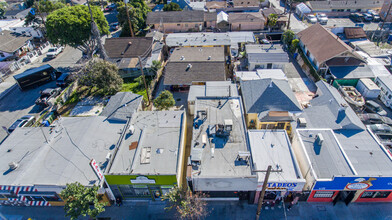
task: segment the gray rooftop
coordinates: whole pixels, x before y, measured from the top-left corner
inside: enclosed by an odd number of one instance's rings
[[[373,0],[334,0],[330,1],[308,1],[307,3],[314,11],[324,9],[366,9],[381,8],[383,4],[384,1],[378,0],[377,1]]]
[[[184,131],[184,111],[142,111],[134,114],[129,125],[134,127],[134,131],[132,135],[126,134],[123,140],[111,167],[108,174],[130,174],[155,175],[159,174],[164,175],[173,175],[177,174],[178,162],[182,144],[180,139]]]
[[[254,63],[287,63],[289,62],[289,58],[287,53],[283,50],[281,45],[277,44],[269,44],[261,45],[259,44],[255,45],[249,44],[245,46],[248,59],[249,62]]]
[[[305,182],[300,171],[299,166],[291,146],[289,138],[285,130],[249,130],[248,132],[250,147],[255,170],[266,170],[269,165],[273,165],[273,169],[282,169],[282,172],[272,172],[269,178],[269,182],[294,182],[299,180],[303,180]],[[259,171],[258,176],[258,182],[264,182],[265,173]]]
[[[199,124],[197,128],[193,127],[193,133],[191,145],[191,161],[199,160],[200,164],[193,164],[192,169],[192,178],[225,178],[254,177],[251,172],[250,162],[247,164],[236,159],[240,151],[249,152],[248,144],[245,132],[245,125],[240,97],[232,97],[230,98],[197,98],[195,106],[195,124]],[[219,124],[225,124],[225,120],[227,124],[232,124],[232,130],[228,138],[222,137],[212,133],[216,131],[215,126]],[[203,121],[203,116],[196,111],[206,111],[206,117]]]
[[[206,85],[191,85],[190,88],[188,96],[188,101],[195,101],[197,97],[233,97],[238,96],[238,91],[236,85],[237,84],[234,84],[229,81],[209,81],[211,82],[206,82]]]
[[[366,65],[362,66],[341,66],[329,67],[329,69],[332,75],[337,79],[351,79],[370,78],[374,78],[375,76],[370,68]]]
[[[303,109],[303,113],[301,117],[305,117],[307,120],[307,128],[329,128],[333,130],[345,129],[360,130],[364,130],[365,127],[359,118],[348,104],[340,94],[337,89],[328,84],[321,80],[315,84],[318,88],[317,92],[317,96],[310,101],[310,107]]]
[[[198,48],[192,47],[183,47],[179,48],[175,48],[170,57],[169,62],[223,62],[225,61],[224,52],[224,48],[222,47],[202,47]]]
[[[258,69],[255,71],[236,71],[235,74],[236,78],[245,81],[249,80],[268,79],[282,79],[287,80],[287,77],[285,73],[280,69]]]
[[[186,46],[216,46],[237,44],[243,42],[255,42],[255,38],[253,32],[236,32],[220,33],[204,32],[199,33],[172,33],[167,35],[166,39],[166,43],[169,47]]]
[[[0,178],[0,185],[53,185],[64,186],[68,183],[78,182],[87,186],[99,183],[99,179],[89,164],[91,159],[95,159],[99,163],[105,165],[107,154],[113,151],[114,146],[120,137],[120,132],[124,125],[122,124],[112,124],[105,120],[105,117],[99,116],[94,117],[62,117],[53,129],[48,127],[38,128],[29,127],[16,129],[0,146],[0,163],[2,178]],[[15,162],[19,163],[19,167],[11,172],[9,169],[8,163]],[[103,165],[103,170],[107,167]]]
[[[259,80],[241,81],[241,86],[242,96],[244,100],[245,108],[245,113],[260,113],[268,111],[284,111],[297,112],[301,111],[301,107],[292,91],[290,86],[287,80],[265,79]]]
[[[379,76],[377,77],[384,85],[385,83],[385,86],[391,90],[392,90],[392,76]]]
[[[120,122],[125,123],[129,117],[131,117],[133,113],[137,111],[141,104],[143,97],[140,95],[135,94],[131,92],[118,92],[117,94],[113,95],[110,99],[108,103],[103,110],[101,114],[101,116],[105,116],[109,121]]]
[[[332,130],[328,129],[323,130],[319,129],[315,130],[307,129],[306,130],[298,129],[297,131],[302,145],[304,148],[310,163],[315,173],[317,179],[327,179],[331,178],[335,176],[351,176],[356,175],[353,168],[350,166],[350,162],[336,139]],[[324,140],[320,146],[316,140],[316,136],[321,134]]]

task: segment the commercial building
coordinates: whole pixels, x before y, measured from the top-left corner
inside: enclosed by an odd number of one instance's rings
[[[115,197],[119,197],[125,200],[156,200],[160,201],[161,196],[166,193],[175,186],[181,186],[183,182],[185,143],[185,130],[186,118],[183,111],[142,111],[134,114],[127,124],[124,128],[124,134],[118,143],[118,147],[113,159],[109,162],[107,171],[105,173],[106,180]]]
[[[281,45],[277,44],[271,44],[259,45],[261,44],[255,45],[249,44],[245,46],[246,54],[248,61],[248,70],[252,71],[258,69],[280,69],[285,70],[285,65],[289,63],[289,58],[287,53],[283,49]]]
[[[305,184],[305,180],[302,176],[301,172],[291,145],[290,140],[285,130],[249,130],[248,132],[250,147],[254,165],[258,178],[258,184],[254,203],[257,203],[261,192],[268,166],[271,165],[273,170],[270,174],[264,198],[264,202],[277,203],[284,201],[285,197],[289,195],[289,193],[301,193]]]
[[[253,203],[255,190],[257,186],[257,179],[256,175],[252,170],[252,163],[246,130],[241,101],[241,97],[217,97],[213,98],[206,97],[202,98],[197,98],[195,105],[195,114],[192,134],[191,153],[188,163],[187,177],[189,185],[193,191],[201,191],[209,194],[211,199],[240,200],[247,200]]]

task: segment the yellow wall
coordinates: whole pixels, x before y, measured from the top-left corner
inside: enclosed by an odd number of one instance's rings
[[[280,129],[285,129],[287,132],[289,136],[291,136],[291,132],[292,130],[291,125],[289,121],[270,122],[260,122],[258,118],[256,113],[250,113],[246,115],[246,120],[247,128],[252,129],[275,129],[282,123],[284,123],[283,128],[281,127],[278,128]]]

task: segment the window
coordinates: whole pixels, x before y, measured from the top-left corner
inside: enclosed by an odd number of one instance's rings
[[[32,201],[45,201],[43,197],[41,196],[26,196],[27,200]]]
[[[56,195],[52,195],[54,196],[43,196],[43,199],[46,201],[63,201]]]
[[[177,26],[180,26],[180,24],[177,24]]]
[[[134,187],[133,185],[134,191],[136,196],[146,196],[150,195],[149,191],[147,187],[148,186],[139,186],[135,185]]]
[[[314,194],[313,198],[331,198],[333,196],[334,192],[335,191],[318,191]]]
[[[361,198],[387,198],[390,194],[392,192],[386,191],[365,191],[361,196]]]
[[[149,191],[147,187],[148,186],[142,185],[122,185],[118,185],[118,187],[121,192],[124,198],[125,197],[134,197],[149,196]]]

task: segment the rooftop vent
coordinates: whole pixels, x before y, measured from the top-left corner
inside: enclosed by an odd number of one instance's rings
[[[320,146],[323,144],[324,140],[324,139],[321,133],[318,133],[316,136],[316,143]]]
[[[191,69],[192,68],[192,64],[188,64],[186,70],[187,71]]]
[[[106,156],[106,161],[109,161],[111,158],[112,154],[109,152]]]
[[[132,44],[131,40],[129,43],[128,41],[128,45],[131,46]]]
[[[211,60],[211,56],[208,56],[208,60]]]
[[[297,121],[298,127],[306,127],[307,123],[305,118],[298,118]]]
[[[236,161],[243,162],[246,164],[250,163],[249,162],[250,156],[250,152],[248,151],[238,151],[238,152],[237,156]]]
[[[135,127],[132,125],[130,125],[129,130],[129,134],[132,135],[133,135],[135,131]]]
[[[10,170],[14,170],[19,167],[19,164],[16,162],[13,162],[9,163],[9,168]]]
[[[181,55],[180,60],[185,60],[185,58],[186,57],[182,56]]]
[[[157,154],[162,154],[164,151],[164,149],[162,148],[158,148],[156,151]]]

